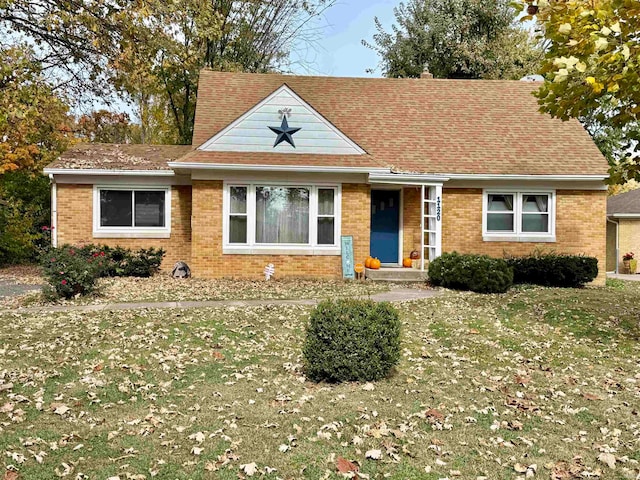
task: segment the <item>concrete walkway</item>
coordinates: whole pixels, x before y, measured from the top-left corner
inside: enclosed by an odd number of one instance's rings
[[[0,314],[11,313],[79,312],[94,311],[113,311],[147,309],[183,309],[229,307],[244,307],[268,305],[291,305],[314,306],[321,300],[316,299],[301,299],[297,300],[275,299],[260,299],[258,300],[235,300],[201,301],[157,302],[141,302],[83,305],[56,305],[0,310]],[[399,288],[376,294],[369,297],[358,297],[365,299],[369,298],[377,302],[398,302],[432,298],[441,294],[439,290]]]
[[[607,273],[607,278],[632,281],[640,281],[640,274],[623,274]]]

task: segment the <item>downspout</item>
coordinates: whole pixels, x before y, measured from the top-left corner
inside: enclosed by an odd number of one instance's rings
[[[615,253],[616,257],[615,262],[615,273],[618,274],[619,272],[619,222],[611,220],[608,216],[607,218],[607,222],[609,222],[615,225],[616,225],[616,242]]]
[[[57,185],[54,178],[53,174],[48,174],[51,182],[51,243],[53,248],[57,247],[57,189]]]

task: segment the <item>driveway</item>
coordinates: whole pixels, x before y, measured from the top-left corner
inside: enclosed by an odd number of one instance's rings
[[[8,297],[21,295],[27,293],[41,290],[41,286],[37,285],[29,284],[24,284],[13,282],[8,280],[0,279],[0,298],[4,297]]]
[[[608,273],[606,278],[611,278],[615,279],[633,281],[640,281],[640,274],[622,274]]]

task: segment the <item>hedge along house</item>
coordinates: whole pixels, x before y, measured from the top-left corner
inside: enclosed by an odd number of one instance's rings
[[[303,77],[272,74],[219,73],[205,70],[201,73],[192,147],[123,145],[83,145],[74,148],[44,170],[53,179],[53,219],[57,243],[97,242],[127,246],[163,246],[167,251],[166,264],[185,259],[197,277],[260,277],[266,264],[274,263],[277,276],[341,277],[341,235],[352,236],[355,261],[363,261],[368,254],[378,257],[384,265],[395,266],[417,249],[427,264],[446,250],[495,256],[528,254],[536,249],[595,256],[604,266],[606,251],[606,191],[607,163],[578,121],[563,122],[539,113],[532,83],[507,81]]]

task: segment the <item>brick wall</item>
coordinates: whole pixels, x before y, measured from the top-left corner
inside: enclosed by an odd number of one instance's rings
[[[169,239],[92,238],[92,200],[93,190],[91,185],[58,184],[58,244],[99,243],[130,248],[163,247],[167,252],[163,268],[170,268],[179,259],[190,263],[194,276],[205,278],[234,277],[261,278],[265,264],[274,263],[277,277],[341,277],[341,258],[337,256],[235,255],[222,255],[222,181],[194,181],[192,186],[172,187],[172,233]],[[443,189],[443,252],[456,251],[463,253],[480,253],[500,257],[506,254],[523,255],[537,248],[565,253],[583,253],[599,258],[600,274],[596,283],[603,283],[605,278],[606,238],[605,210],[606,206],[606,192],[558,190],[556,201],[556,243],[510,242],[484,242],[482,238],[482,189]],[[354,254],[356,262],[363,262],[369,252],[370,226],[370,186],[365,184],[342,184],[342,234],[354,236]],[[420,188],[406,187],[403,193],[403,257],[420,246]],[[640,251],[640,245],[625,244],[623,238],[632,237],[621,227],[621,250]]]
[[[276,269],[276,277],[312,277],[341,278],[341,256],[236,255],[222,255],[223,234],[222,230],[223,200],[223,181],[193,181],[192,256],[191,266],[194,276],[205,278],[262,278],[264,267],[272,262]],[[354,236],[354,257],[356,262],[363,261],[369,253],[370,219],[370,190],[367,184],[342,184],[342,234]]]
[[[634,219],[616,219],[619,223],[618,233],[619,237],[619,258],[617,259],[619,271],[621,273],[625,273],[625,270],[623,266],[622,256],[628,252],[633,252],[636,254],[635,258],[640,259],[640,220]]]
[[[413,250],[421,251],[421,207],[420,203],[421,187],[410,187],[403,190],[403,258],[409,257]]]
[[[443,189],[443,236],[442,240],[443,252],[477,253],[500,257],[506,255],[525,255],[538,248],[548,251],[553,250],[559,253],[584,254],[598,258],[599,275],[594,283],[603,284],[606,277],[606,191],[598,191],[556,190],[556,243],[515,242],[484,242],[482,238],[482,206],[483,198],[481,189]]]
[[[136,249],[140,248],[161,247],[167,251],[162,267],[166,269],[171,269],[177,260],[190,262],[191,248],[191,186],[172,186],[172,193],[171,218],[172,222],[170,238],[166,239],[100,238],[93,238],[93,185],[57,184],[57,231],[58,245],[95,243]]]

